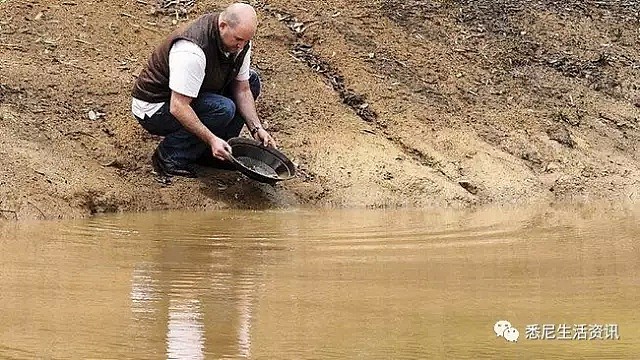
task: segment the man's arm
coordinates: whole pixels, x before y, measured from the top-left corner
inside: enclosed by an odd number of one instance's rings
[[[205,76],[206,59],[203,51],[196,44],[186,40],[179,40],[172,47],[169,56],[169,66],[170,70],[169,81],[169,86],[172,91],[170,101],[170,112],[187,130],[195,135],[210,146],[213,156],[220,159],[224,159],[229,158],[229,154],[231,150],[227,143],[213,134],[200,120],[190,105],[192,101],[198,94]]]
[[[172,90],[170,102],[170,112],[187,130],[195,135],[211,147],[213,156],[221,160],[229,159],[231,151],[230,146],[224,141],[213,134],[200,120],[190,105],[193,99],[193,98],[183,95]]]
[[[253,96],[251,92],[248,80],[238,81],[240,80],[234,80],[232,84],[232,96],[234,97],[236,105],[236,109],[245,120],[247,126],[255,139],[261,141],[263,145],[276,147],[277,145],[275,141],[272,137],[262,126],[257,113]]]

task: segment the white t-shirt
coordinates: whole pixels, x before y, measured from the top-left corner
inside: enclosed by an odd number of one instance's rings
[[[192,98],[196,98],[199,92],[205,77],[206,59],[204,52],[199,46],[192,42],[187,40],[178,40],[173,44],[169,54],[169,88],[173,91]],[[132,113],[139,118],[144,118],[145,115],[151,116],[163,106],[165,102],[157,103],[150,103],[133,97],[132,102]],[[246,54],[238,74],[235,79],[239,81],[244,81],[249,79],[249,73],[251,49],[251,42],[249,48]]]

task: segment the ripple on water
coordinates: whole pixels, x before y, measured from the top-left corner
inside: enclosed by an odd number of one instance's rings
[[[269,212],[229,212],[206,214],[182,213],[98,218],[41,229],[30,228],[15,239],[2,242],[3,291],[0,304],[4,310],[0,319],[9,331],[0,333],[0,357],[29,358],[247,358],[395,358],[517,358],[524,351],[533,358],[632,358],[638,349],[637,308],[640,248],[636,218],[577,219],[553,214],[526,220],[482,214],[441,215],[425,212],[307,211]],[[600,343],[520,342],[515,346],[497,343],[490,325],[503,316],[522,328],[527,322],[620,322],[622,339],[619,343]]]

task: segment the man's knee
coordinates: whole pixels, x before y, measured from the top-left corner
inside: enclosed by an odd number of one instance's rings
[[[235,116],[236,110],[236,105],[230,98],[215,94],[203,94],[192,102],[193,109],[203,122],[208,122],[212,121],[216,123],[227,123]]]
[[[233,119],[236,113],[236,104],[230,98],[224,97],[220,101],[220,108],[219,110],[225,119],[231,121],[229,120]]]
[[[261,81],[259,75],[255,70],[251,69],[250,72],[249,83],[251,92],[255,101],[259,96],[261,91]]]

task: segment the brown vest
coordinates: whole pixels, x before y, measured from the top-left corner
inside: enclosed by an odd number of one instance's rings
[[[201,16],[185,27],[179,28],[174,31],[154,50],[149,59],[147,65],[141,72],[134,84],[132,92],[132,97],[149,102],[156,103],[169,101],[171,93],[169,86],[169,52],[174,42],[180,39],[188,40],[198,45],[204,52],[206,59],[205,77],[199,93],[210,92],[221,94],[238,73],[249,48],[249,42],[235,58],[233,53],[228,57],[224,55],[218,24],[218,12]]]

